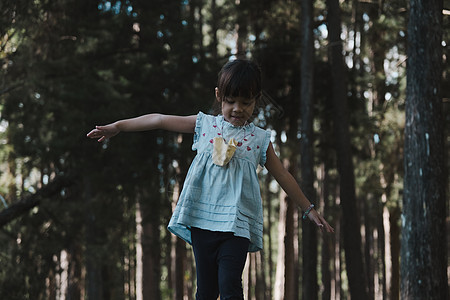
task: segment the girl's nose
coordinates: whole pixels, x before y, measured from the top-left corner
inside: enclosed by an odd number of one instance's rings
[[[236,102],[233,108],[234,111],[236,112],[240,112],[244,109],[242,109],[242,105],[238,102]]]

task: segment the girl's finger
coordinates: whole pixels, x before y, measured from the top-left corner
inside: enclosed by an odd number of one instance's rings
[[[316,223],[318,227],[319,227],[322,232],[325,230],[327,232],[334,232],[334,230],[320,214],[318,214],[318,221]]]
[[[318,227],[322,233],[324,230],[324,225],[322,224],[318,224]]]
[[[334,232],[334,228],[332,227],[327,223],[326,224],[326,228],[327,232],[331,232],[332,234]]]

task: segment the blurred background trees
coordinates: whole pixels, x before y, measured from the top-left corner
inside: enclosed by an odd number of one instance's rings
[[[84,136],[96,125],[152,112],[188,115],[211,110],[217,73],[226,61],[240,56],[254,59],[261,65],[267,102],[254,122],[273,131],[272,140],[283,161],[337,232],[333,235],[321,234],[300,219],[301,214],[263,169],[259,172],[265,212],[265,250],[249,255],[244,277],[246,299],[380,299],[398,299],[400,294],[400,237],[403,203],[403,156],[412,149],[404,148],[405,110],[407,95],[407,28],[411,5],[407,0],[383,1],[267,1],[190,0],[178,1],[147,0],[105,1],[75,0],[41,1],[8,0],[0,2],[0,158],[0,221],[24,200],[37,201],[2,226],[0,232],[0,297],[6,299],[192,299],[195,292],[195,268],[190,247],[169,234],[166,227],[194,153],[190,150],[193,137],[160,131],[122,134],[100,145]],[[449,102],[448,51],[450,20],[448,8],[440,5],[434,11],[442,27],[442,39],[437,42],[443,50],[435,68],[441,68],[442,80],[437,79],[436,107],[428,118],[441,114],[441,134],[429,135],[439,147],[440,135],[448,147]],[[440,191],[448,190],[448,172],[443,171],[438,184]],[[442,192],[433,200],[441,210],[449,205]],[[441,167],[448,171],[448,152],[440,156]],[[37,197],[40,190],[49,186],[44,197]],[[441,211],[438,225],[449,215]]]

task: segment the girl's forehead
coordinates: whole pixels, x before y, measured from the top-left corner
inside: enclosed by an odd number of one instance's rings
[[[230,87],[232,88],[227,88],[223,91],[223,95],[224,97],[235,98],[244,98],[248,99],[257,98],[259,91],[258,89],[252,86],[252,87],[243,89],[242,87],[236,88]]]
[[[256,99],[256,97],[251,97],[235,96],[225,96],[225,99],[229,99],[235,101],[255,101]]]

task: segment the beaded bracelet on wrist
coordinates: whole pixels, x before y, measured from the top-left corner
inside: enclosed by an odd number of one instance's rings
[[[311,204],[308,208],[304,213],[303,215],[303,219],[307,219],[306,218],[311,211],[314,207],[314,204]]]

